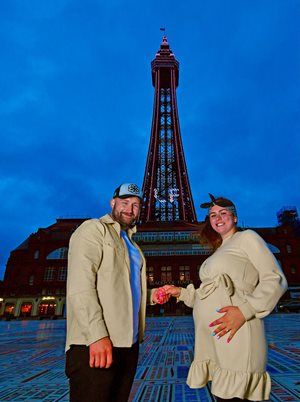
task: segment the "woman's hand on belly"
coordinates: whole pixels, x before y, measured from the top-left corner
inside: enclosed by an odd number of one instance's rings
[[[246,321],[244,316],[239,308],[235,306],[227,306],[217,310],[217,312],[221,313],[225,313],[223,316],[209,324],[209,327],[213,327],[217,326],[212,333],[213,336],[217,336],[218,339],[229,333],[229,337],[227,339],[227,343],[230,342],[233,337],[236,333],[243,325]]]

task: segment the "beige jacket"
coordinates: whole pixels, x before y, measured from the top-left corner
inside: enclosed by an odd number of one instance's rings
[[[81,224],[71,237],[69,246],[67,288],[67,326],[66,351],[73,344],[79,344],[88,345],[104,337],[109,336],[114,346],[119,347],[131,347],[133,337],[133,318],[132,297],[130,283],[130,263],[128,251],[124,241],[120,236],[120,225],[112,219],[110,215],[106,215],[101,218],[88,220]],[[140,252],[142,258],[141,279],[141,301],[139,321],[139,341],[142,341],[144,333],[147,296],[145,259],[139,247],[133,242]],[[135,227],[127,232],[130,239],[136,229]],[[151,291],[148,291],[148,297],[150,302]]]
[[[211,388],[212,394],[224,399],[239,398],[254,401],[269,400],[271,385],[270,375],[266,372],[267,356],[267,344],[265,335],[263,318],[271,313],[276,304],[287,288],[287,281],[276,259],[267,246],[264,240],[254,230],[245,230],[234,234],[224,240],[214,254],[205,260],[200,269],[201,286],[197,290],[191,285],[181,291],[180,299],[187,305],[193,307],[193,312],[195,327],[195,339],[194,358],[188,374],[187,383],[191,388],[200,388],[205,386],[208,381],[212,380]],[[210,328],[209,324],[222,317],[224,313],[218,313],[215,309],[231,305],[238,306],[245,317],[246,321],[233,337],[228,345],[228,333],[219,339],[211,334],[216,327]]]

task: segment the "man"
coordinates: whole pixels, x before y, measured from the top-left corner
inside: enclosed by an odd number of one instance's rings
[[[146,303],[165,303],[169,296],[163,295],[159,289],[147,290],[146,281],[145,259],[138,245],[131,239],[136,230],[136,222],[140,213],[142,193],[136,184],[124,183],[116,189],[110,202],[111,213],[100,218],[85,221],[73,234],[70,240],[68,262],[67,297],[66,373],[69,378],[71,402],[127,402],[137,366],[139,347],[144,335]]]

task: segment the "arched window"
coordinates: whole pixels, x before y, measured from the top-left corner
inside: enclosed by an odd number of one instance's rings
[[[54,250],[47,255],[46,259],[67,259],[68,252],[68,248],[67,247],[63,247]]]
[[[267,244],[267,245],[269,249],[273,254],[277,254],[280,253],[280,249],[272,244],[268,243]]]

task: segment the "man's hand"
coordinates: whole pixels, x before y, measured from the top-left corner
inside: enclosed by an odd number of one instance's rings
[[[163,288],[166,293],[170,296],[176,297],[176,298],[180,296],[181,292],[181,288],[173,285],[164,285]]]
[[[89,352],[90,358],[89,363],[90,367],[95,368],[109,368],[111,365],[113,360],[112,359],[112,345],[111,341],[109,337],[105,337],[93,343],[89,346]]]
[[[213,336],[217,336],[218,339],[230,332],[230,334],[227,339],[227,343],[229,343],[233,337],[246,321],[244,316],[239,308],[235,306],[227,306],[217,310],[220,313],[226,313],[222,317],[210,323],[209,327],[219,326],[212,332]]]
[[[165,291],[163,287],[159,287],[161,288],[156,288],[152,293],[152,299],[154,303],[160,304],[164,304],[169,300],[170,296]]]

